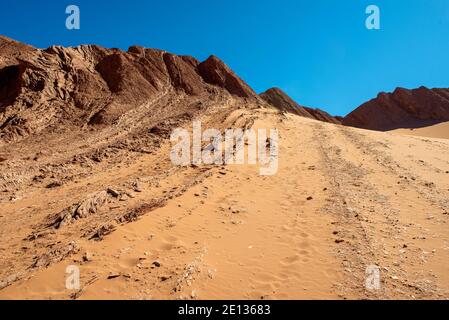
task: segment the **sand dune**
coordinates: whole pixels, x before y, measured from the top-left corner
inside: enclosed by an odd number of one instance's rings
[[[400,129],[392,130],[391,132],[400,134],[425,137],[438,138],[449,139],[449,122],[445,122],[426,127],[421,128],[405,129]]]
[[[449,205],[449,141],[422,139],[394,134],[368,131],[315,121],[291,114],[283,115],[273,110],[263,108],[255,110],[236,110],[220,124],[224,127],[238,121],[253,123],[254,128],[278,127],[280,134],[280,154],[278,175],[260,177],[256,166],[242,165],[192,167],[171,171],[153,184],[143,178],[141,192],[134,193],[130,200],[109,205],[109,212],[124,211],[133,205],[142,208],[142,214],[115,226],[115,231],[96,240],[77,236],[77,225],[42,236],[36,235],[35,245],[43,247],[75,235],[77,249],[40,268],[34,268],[0,291],[0,298],[89,299],[394,299],[449,299],[449,275],[446,268],[449,255],[448,209]],[[46,214],[32,209],[48,207],[48,203],[72,189],[87,195],[100,185],[106,185],[138,175],[151,175],[151,168],[157,163],[161,168],[169,164],[168,145],[161,147],[161,154],[144,156],[135,164],[127,165],[113,172],[98,172],[80,186],[70,182],[58,191],[37,191],[32,197],[25,197],[2,207],[2,234],[9,228],[17,228],[16,235],[21,238],[31,229],[11,224],[12,212],[21,212],[14,220],[23,221],[32,212],[42,217]],[[79,266],[81,274],[81,290],[67,290],[65,286],[67,265]],[[366,268],[372,264],[380,267],[381,289],[371,291],[366,288]],[[7,240],[2,239],[2,252],[7,252],[8,266],[19,270],[24,261],[6,249]],[[150,201],[177,188],[183,192],[173,193],[158,207],[144,206]],[[215,123],[212,117],[203,120],[211,126]],[[55,203],[50,211],[65,205]]]

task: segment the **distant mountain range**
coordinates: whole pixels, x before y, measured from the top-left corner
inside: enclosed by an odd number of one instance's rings
[[[429,89],[425,87],[419,87],[421,88],[410,90],[402,88],[398,88],[392,93],[380,93],[376,98],[366,102],[342,119],[342,123],[345,125],[374,130],[390,130],[400,128],[414,128],[426,126],[441,122],[449,121],[449,89]]]
[[[333,116],[322,110],[301,106],[279,88],[272,88],[259,95],[270,104],[282,111],[296,114],[305,117],[326,122],[346,125],[360,128],[383,131],[401,128],[416,128],[435,124],[441,122],[449,121],[449,89],[429,89],[421,86],[420,88],[412,90],[401,88],[396,89],[393,93],[380,93],[377,98],[373,99],[368,102],[363,104],[345,117]]]
[[[17,140],[50,127],[54,128],[64,123],[79,125],[109,125],[117,121],[124,114],[144,103],[164,97],[173,100],[182,95],[201,98],[205,101],[218,94],[227,94],[269,105],[282,111],[321,121],[374,130],[388,130],[406,127],[419,127],[449,120],[449,89],[429,89],[422,87],[412,90],[398,88],[392,93],[380,93],[375,99],[363,104],[345,117],[333,116],[322,110],[299,105],[279,88],[271,88],[258,96],[251,88],[217,57],[213,56],[202,62],[190,56],[178,56],[162,50],[131,46],[127,52],[117,49],[108,49],[93,45],[86,45],[70,48],[55,46],[42,50],[15,41],[5,37],[0,37],[0,141]],[[190,108],[171,105],[164,110],[171,115],[193,112]]]
[[[284,92],[278,88],[272,88],[259,95],[262,98],[270,104],[275,107],[282,111],[297,114],[297,115],[317,120],[336,124],[340,123],[340,119],[332,116],[326,112],[319,109],[315,109],[308,107],[301,106],[297,103]]]

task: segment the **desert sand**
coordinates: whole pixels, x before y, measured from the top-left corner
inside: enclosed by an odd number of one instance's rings
[[[251,123],[254,128],[278,128],[280,133],[279,170],[275,176],[260,176],[255,165],[202,166],[172,169],[155,183],[151,179],[156,162],[161,167],[170,166],[168,155],[169,142],[162,146],[158,154],[141,156],[137,162],[112,169],[99,170],[81,182],[69,182],[56,189],[37,189],[14,202],[2,205],[1,220],[1,250],[4,258],[2,272],[19,272],[14,280],[0,291],[0,299],[337,299],[449,299],[449,275],[446,270],[449,259],[449,234],[447,226],[449,219],[449,141],[370,131],[321,122],[265,108],[232,111],[221,124],[223,128],[237,122]],[[106,212],[102,218],[126,212],[131,207],[140,208],[139,215],[114,226],[114,232],[92,239],[79,236],[81,222],[41,235],[32,240],[22,240],[39,218],[66,206],[74,198],[82,198],[113,184],[136,177],[141,189],[125,201],[114,200],[106,205]],[[72,237],[71,249],[55,251],[62,255],[41,267],[30,268],[26,255],[31,241],[44,252],[61,244],[65,246]],[[381,273],[381,289],[372,291],[365,288],[366,269],[370,264],[379,266]],[[70,265],[80,266],[81,290],[65,289],[66,268]],[[154,200],[168,193],[167,201],[154,206]],[[210,125],[214,125],[212,117],[202,120]]]
[[[449,114],[449,89],[398,89],[390,94],[383,93],[345,117],[334,117],[321,110],[301,106],[279,89],[271,89],[259,96],[219,58],[211,56],[202,62],[190,56],[181,56],[161,50],[132,46],[126,51],[89,45],[67,48],[56,46],[40,50],[0,35],[0,256],[0,299],[449,299],[449,279],[447,265],[449,258],[449,139],[445,139],[447,124],[413,130],[414,134],[438,137],[409,136],[408,131],[382,132],[365,129],[401,128],[404,121],[446,121]],[[192,130],[192,121],[200,121],[203,129],[213,128],[222,133],[227,129],[277,129],[279,133],[279,169],[273,176],[261,176],[257,165],[199,165],[175,166],[170,159],[170,134],[177,128]],[[367,285],[373,268],[379,273],[379,286]],[[79,288],[73,285],[74,270],[79,270]],[[271,140],[264,140],[261,145],[271,146]],[[206,141],[200,148],[209,149]]]
[[[406,135],[407,135],[436,138],[449,139],[449,122],[443,122],[431,126],[421,127],[423,128],[400,129],[393,130],[390,132]]]

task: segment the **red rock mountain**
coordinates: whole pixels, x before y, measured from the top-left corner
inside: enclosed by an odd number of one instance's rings
[[[134,46],[126,52],[116,49],[107,49],[93,45],[86,45],[70,48],[55,46],[43,50],[28,46],[4,37],[0,37],[0,144],[20,140],[31,134],[53,129],[64,124],[78,127],[89,126],[104,126],[119,122],[122,116],[147,103],[157,104],[157,100],[166,100],[160,105],[164,113],[173,115],[196,111],[190,104],[206,102],[209,98],[227,95],[249,99],[259,99],[252,89],[214,55],[202,63],[192,57],[175,55],[165,51]],[[184,99],[183,103],[168,103],[177,99]],[[158,108],[154,107],[153,112],[160,115]]]
[[[445,121],[449,121],[449,89],[429,89],[425,87],[419,87],[421,88],[410,90],[402,88],[398,88],[392,93],[380,93],[377,97],[362,105],[345,117],[342,121],[344,125],[374,130],[390,130],[400,128],[419,127]]]
[[[337,118],[332,116],[323,110],[317,109],[301,106],[292,99],[284,92],[278,88],[272,88],[259,95],[259,96],[271,105],[280,110],[284,112],[288,112],[296,114],[305,117],[321,121],[338,124],[340,122]]]
[[[228,96],[262,102],[260,98],[279,110],[322,121],[375,130],[386,130],[404,127],[417,127],[449,120],[449,89],[428,89],[424,87],[412,90],[398,88],[392,93],[382,93],[376,98],[364,104],[343,118],[332,116],[321,110],[300,106],[279,88],[272,88],[258,96],[252,89],[218,58],[212,55],[203,63],[192,57],[175,55],[161,50],[132,46],[127,52],[117,49],[108,49],[93,45],[86,45],[70,48],[55,46],[42,50],[0,36],[0,145],[14,141],[20,141],[30,135],[51,132],[73,131],[81,128],[95,130],[122,122],[124,117],[145,117],[148,126],[154,126],[162,119],[183,116],[191,117],[194,113],[213,105],[214,100]]]
[[[125,51],[90,45],[67,48],[56,46],[45,49],[39,49],[0,36],[0,212],[1,223],[0,242],[5,244],[5,238],[19,248],[26,245],[29,250],[24,254],[16,255],[18,249],[13,249],[6,255],[1,247],[0,272],[0,290],[21,278],[29,271],[45,267],[78,251],[77,241],[101,238],[120,224],[135,220],[142,214],[164,205],[167,201],[184,193],[190,187],[202,181],[214,166],[174,166],[170,158],[170,132],[179,127],[191,128],[193,120],[200,120],[205,128],[215,128],[222,131],[229,127],[248,128],[254,119],[243,115],[266,104],[254,91],[217,57],[212,56],[202,63],[192,57],[172,54],[165,51],[134,46]],[[28,199],[42,202],[42,206],[27,206],[32,212],[24,212],[11,206],[18,203],[28,203]],[[8,205],[14,214],[3,212]],[[170,178],[170,184],[160,183]],[[113,207],[108,206],[113,202],[119,205]]]

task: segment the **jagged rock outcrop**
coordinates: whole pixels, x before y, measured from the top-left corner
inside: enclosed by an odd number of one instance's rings
[[[266,91],[259,96],[274,107],[284,112],[287,112],[297,114],[297,115],[313,119],[326,122],[339,124],[340,121],[323,110],[317,109],[301,106],[292,99],[284,92],[278,88],[271,88]]]
[[[421,88],[410,90],[402,88],[398,88],[392,93],[381,93],[375,98],[362,105],[342,119],[344,125],[374,130],[390,130],[400,128],[412,128],[430,125],[440,122],[449,121],[449,89],[429,89],[425,87],[419,87]]]
[[[245,83],[231,70],[220,60],[215,56],[211,56],[205,61],[198,65],[198,69],[200,74],[206,82],[226,89],[232,94],[236,95],[240,97],[250,98],[256,96],[255,92]]]
[[[34,48],[0,36],[0,144],[20,140],[33,133],[37,133],[53,125],[70,124],[78,126],[110,125],[117,122],[123,115],[144,104],[156,100],[169,93],[175,99],[184,95],[192,96],[228,94],[238,97],[257,99],[257,96],[247,84],[233,73],[218,57],[212,56],[202,63],[192,57],[175,55],[161,50],[132,46],[127,52],[117,49],[108,49],[93,45],[86,45],[70,48],[54,46],[44,50]]]

